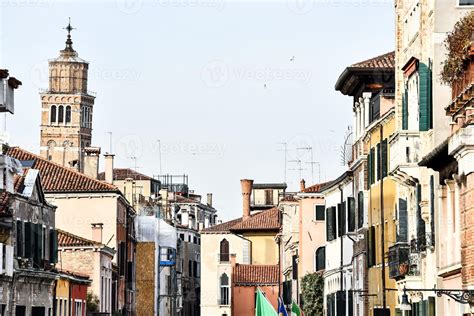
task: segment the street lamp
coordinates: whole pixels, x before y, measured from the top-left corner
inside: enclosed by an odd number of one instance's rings
[[[404,292],[402,296],[402,300],[400,305],[399,307],[400,311],[403,311],[403,315],[405,315],[405,311],[410,311],[412,310],[411,305],[408,300],[408,296],[406,292],[406,288],[404,288]]]

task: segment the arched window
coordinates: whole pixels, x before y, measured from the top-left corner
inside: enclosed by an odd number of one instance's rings
[[[229,262],[229,242],[225,239],[223,239],[220,243],[220,262]]]
[[[70,106],[66,106],[65,121],[65,123],[71,123],[71,108]]]
[[[56,105],[52,105],[50,111],[50,123],[52,124],[56,123],[57,113],[57,109]]]
[[[318,248],[315,253],[315,271],[320,271],[325,269],[325,248],[324,246]]]
[[[61,104],[58,108],[58,121],[56,122],[60,123],[63,123],[64,121],[64,108]]]
[[[230,302],[229,297],[229,279],[226,273],[223,273],[220,278],[220,305],[230,305],[229,302]]]

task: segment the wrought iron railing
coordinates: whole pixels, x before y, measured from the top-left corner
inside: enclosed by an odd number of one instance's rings
[[[410,243],[410,251],[413,253],[417,253],[424,252],[428,249],[434,247],[435,243],[435,237],[433,233],[427,233],[423,234],[419,234],[416,238],[411,240]]]
[[[409,273],[410,264],[409,260],[410,250],[410,246],[406,243],[398,243],[393,246],[389,247],[388,255],[389,273],[389,277],[392,279],[399,279],[403,277]]]

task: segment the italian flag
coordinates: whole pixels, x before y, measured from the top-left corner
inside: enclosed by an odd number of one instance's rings
[[[275,310],[271,304],[264,295],[262,291],[259,288],[257,291],[256,303],[255,316],[278,316],[277,312]]]
[[[293,301],[292,304],[291,311],[291,315],[294,316],[304,316],[304,314],[301,310],[299,306]]]

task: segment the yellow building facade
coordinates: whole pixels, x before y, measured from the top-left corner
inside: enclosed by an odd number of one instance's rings
[[[367,236],[368,248],[368,273],[369,315],[374,315],[377,309],[385,308],[390,309],[390,314],[395,316],[395,308],[397,304],[397,292],[390,289],[396,289],[396,282],[389,278],[388,260],[386,255],[390,246],[396,242],[397,227],[396,214],[396,183],[388,176],[389,154],[389,139],[395,129],[394,111],[392,109],[379,119],[368,132],[364,140],[368,155],[368,168],[367,172],[368,184],[368,232]]]

